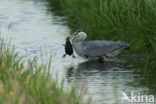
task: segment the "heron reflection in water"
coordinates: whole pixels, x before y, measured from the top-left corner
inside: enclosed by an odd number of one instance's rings
[[[72,45],[78,55],[89,60],[109,60],[109,57],[113,57],[117,55],[122,51],[120,50],[130,49],[130,45],[127,43],[119,41],[113,41],[101,40],[89,41],[85,42],[84,40],[86,39],[87,35],[84,31],[84,30],[81,29],[77,31],[73,33],[74,34],[69,37],[71,40],[72,38]]]
[[[112,61],[107,61],[103,63],[104,62],[96,61],[88,61],[80,63],[79,63],[77,67],[73,67],[75,66],[69,68],[67,71],[66,76],[68,80],[67,81],[69,82],[73,80],[70,80],[75,78],[78,79],[84,79],[88,77],[88,76],[92,77],[90,76],[96,76],[96,74],[100,73],[98,74],[101,74],[97,76],[108,76],[109,73],[111,73],[110,70],[115,70],[116,72],[119,68],[120,70],[120,63]]]

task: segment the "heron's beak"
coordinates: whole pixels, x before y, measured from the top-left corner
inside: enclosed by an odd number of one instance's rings
[[[69,39],[71,39],[77,36],[77,32],[74,32],[70,37],[69,35]]]

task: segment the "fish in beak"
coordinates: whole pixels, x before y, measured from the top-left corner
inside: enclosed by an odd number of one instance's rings
[[[66,44],[64,45],[65,47],[65,54],[61,57],[63,58],[67,55],[71,56],[72,54],[74,59],[75,57],[73,53],[73,50],[72,45],[70,41],[70,38],[68,36],[66,39]]]

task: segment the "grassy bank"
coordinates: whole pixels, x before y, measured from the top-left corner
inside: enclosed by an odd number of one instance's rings
[[[52,6],[60,13],[64,15],[69,17],[68,19],[68,23],[70,27],[71,27],[73,31],[77,30],[79,28],[85,29],[89,36],[88,35],[88,40],[93,40],[97,39],[102,40],[104,39],[109,40],[119,40],[124,41],[130,43],[132,51],[138,53],[140,53],[146,55],[151,58],[149,59],[151,60],[155,60],[156,56],[156,5],[156,1],[154,0],[46,0],[50,2],[51,2]]]
[[[71,91],[64,91],[63,83],[63,81],[61,85],[58,85],[58,83],[56,79],[55,80],[51,78],[51,76],[49,72],[50,69],[51,57],[48,65],[39,65],[37,64],[37,60],[35,57],[33,60],[29,60],[27,61],[20,56],[18,56],[18,53],[15,53],[15,48],[11,49],[7,48],[10,46],[5,46],[3,39],[1,39],[0,42],[1,42],[0,49],[0,104],[87,104],[82,101],[83,97],[78,94],[74,87],[73,87]]]

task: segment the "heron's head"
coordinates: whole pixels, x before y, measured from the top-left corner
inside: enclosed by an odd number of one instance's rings
[[[77,41],[82,41],[86,39],[87,35],[84,31],[85,30],[80,29],[79,30],[73,33],[73,34],[68,38],[73,39]]]

